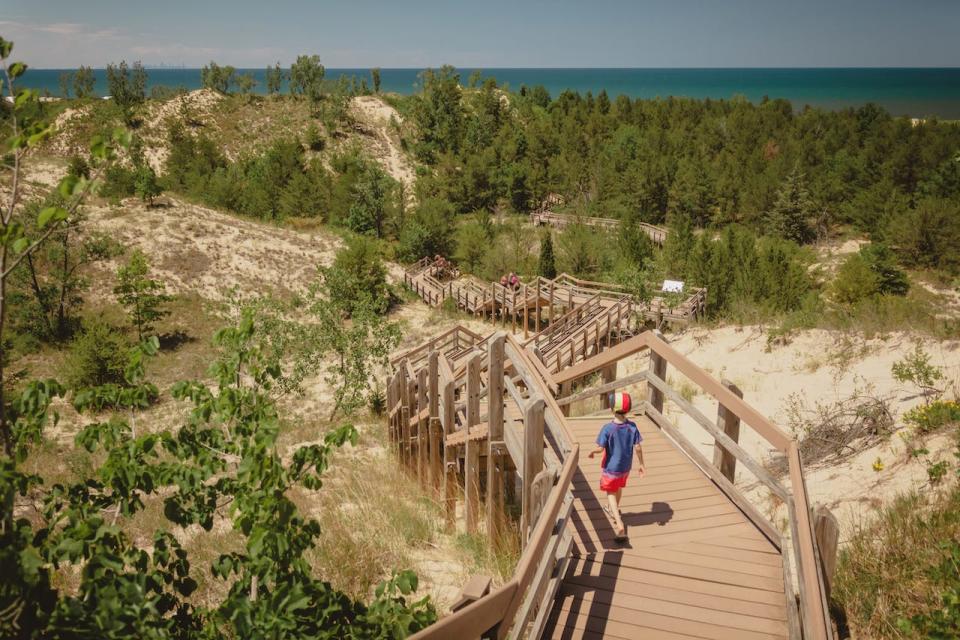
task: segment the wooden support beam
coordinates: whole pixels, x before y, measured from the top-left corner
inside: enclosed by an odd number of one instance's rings
[[[495,446],[504,441],[504,378],[505,338],[502,334],[494,337],[488,344],[488,382],[487,387],[488,409],[487,415],[489,448],[487,458],[487,488],[486,513],[488,534],[492,544],[496,545],[500,536],[499,528],[503,514],[504,462],[501,447]]]
[[[521,540],[524,547],[535,524],[533,518],[533,492],[534,480],[543,468],[544,446],[544,420],[545,402],[543,398],[533,396],[528,402],[524,414],[524,459],[522,479],[521,528]]]
[[[428,462],[428,436],[429,412],[424,419],[424,411],[428,409],[428,369],[422,369],[418,372],[417,381],[417,426],[416,443],[417,455],[416,466],[418,478],[423,487],[427,487]]]
[[[528,339],[529,325],[529,303],[528,288],[527,284],[523,284],[523,294],[522,292],[524,306],[523,313],[523,326],[524,340]]]
[[[825,505],[818,505],[813,511],[813,521],[814,533],[819,551],[822,575],[828,603],[829,601],[832,585],[837,563],[837,554],[839,535],[839,525],[837,519]]]
[[[651,350],[649,357],[649,370],[651,375],[662,380],[666,380],[666,373],[667,363],[665,359],[655,351]],[[664,404],[664,395],[661,390],[652,385],[648,385],[648,401],[653,408],[662,413]]]
[[[429,413],[428,436],[429,458],[429,483],[434,491],[439,491],[442,484],[441,480],[443,459],[442,460],[443,436],[440,420],[439,403],[439,354],[435,351],[431,351],[428,357],[428,393]]]
[[[725,449],[719,441],[715,439],[713,459],[713,463],[730,482],[735,482],[736,458],[733,453]],[[726,409],[722,403],[718,403],[717,427],[724,432],[727,437],[734,442],[738,442],[740,427],[740,418]],[[720,382],[739,398],[743,399],[743,393],[733,382],[724,379]]]
[[[445,523],[448,531],[452,531],[455,525],[456,500],[458,491],[457,482],[458,460],[454,450],[444,446],[443,451],[444,477],[444,497]],[[454,431],[455,402],[454,393],[455,383],[452,376],[443,383],[442,398],[441,426],[444,436]],[[441,364],[449,368],[446,358],[442,358]]]
[[[596,386],[569,396],[558,398],[557,403],[561,408],[576,402],[592,398],[603,393],[604,396],[617,389],[647,380],[648,371],[642,371],[635,374],[621,378],[613,380],[609,383]]]
[[[477,532],[480,509],[480,481],[479,458],[480,442],[469,438],[470,428],[480,423],[479,404],[481,387],[480,382],[480,368],[482,356],[478,353],[472,356],[467,364],[467,387],[466,428],[468,436],[465,445],[465,523],[467,533],[473,534]]]

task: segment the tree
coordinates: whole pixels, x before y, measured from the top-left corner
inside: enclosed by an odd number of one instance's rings
[[[52,234],[47,242],[26,258],[12,275],[15,286],[22,290],[30,291],[33,297],[33,304],[23,302],[14,310],[13,321],[16,327],[44,339],[61,340],[68,338],[76,327],[76,315],[83,302],[83,295],[90,285],[82,272],[89,266],[113,258],[122,252],[120,245],[106,234],[93,232],[79,233],[84,221],[82,213],[76,213]],[[26,207],[29,216],[50,204],[64,204],[59,198],[51,198],[44,202],[36,201]]]
[[[135,193],[145,202],[152,206],[154,198],[162,194],[163,191],[156,174],[149,164],[144,163],[137,168],[135,176]]]
[[[355,232],[365,234],[372,234],[379,238],[383,236],[384,228],[384,223],[388,215],[388,207],[391,200],[390,195],[393,189],[394,182],[381,168],[371,164],[354,187],[354,200],[350,207],[347,220],[348,227]]]
[[[27,70],[23,62],[8,63],[14,44],[0,37],[0,64],[11,103],[0,125],[3,129],[3,155],[7,158],[1,169],[10,172],[9,191],[0,206],[0,346],[5,352],[0,361],[0,439],[5,457],[0,460],[0,489],[7,505],[12,505],[12,488],[8,483],[10,462],[19,456],[22,448],[35,439],[46,418],[49,399],[58,393],[59,385],[33,380],[21,394],[8,395],[9,382],[4,376],[7,363],[7,346],[6,323],[10,312],[8,290],[12,275],[27,258],[33,256],[77,211],[95,182],[69,175],[58,181],[57,192],[64,202],[42,207],[32,221],[33,213],[21,206],[23,191],[21,169],[28,154],[51,134],[50,124],[42,119],[38,92],[30,89],[17,90],[14,82]],[[115,143],[127,143],[129,137],[120,132],[110,141],[100,137],[95,138],[91,146],[91,160],[95,166],[94,179],[112,159]],[[0,549],[5,549],[10,542],[9,536],[14,535],[12,512],[5,511],[2,516]],[[29,406],[21,404],[28,396],[32,396]]]
[[[73,78],[74,95],[79,99],[89,98],[94,96],[95,84],[95,80],[93,70],[89,67],[81,65],[76,72]]]
[[[463,138],[465,117],[461,99],[460,76],[452,66],[445,65],[438,71],[427,69],[421,73],[422,91],[414,103],[413,115],[419,130],[420,143],[418,153],[425,161],[434,162],[438,153],[455,152],[459,150]]]
[[[70,72],[63,72],[59,74],[59,80],[60,96],[65,99],[69,99],[70,95],[71,87],[74,81],[74,74]]]
[[[907,294],[910,285],[906,273],[898,268],[893,252],[885,245],[881,243],[871,243],[861,247],[859,253],[867,265],[877,276],[878,293],[902,296]]]
[[[455,211],[449,202],[435,198],[427,198],[421,202],[416,210],[401,230],[397,252],[399,258],[404,261],[413,262],[423,257],[438,255],[448,256],[453,248],[454,220]]]
[[[257,85],[257,82],[253,75],[249,73],[242,74],[239,74],[236,79],[236,84],[241,95],[245,96],[249,99],[255,86]]]
[[[386,271],[377,242],[362,236],[355,236],[347,241],[347,245],[337,253],[331,267],[322,270],[323,282],[328,298],[345,315],[352,316],[355,308],[362,306],[368,311],[379,314],[385,314],[391,302],[391,295],[386,279]]]
[[[775,204],[766,216],[764,229],[767,234],[801,243],[810,238],[809,220],[813,217],[814,207],[804,181],[804,175],[796,165],[785,180],[777,194]]]
[[[673,279],[686,279],[688,270],[687,265],[695,240],[690,219],[684,215],[671,216],[668,235],[664,241],[663,258],[666,269],[666,277]]]
[[[374,91],[374,93],[379,94],[381,85],[381,70],[378,66],[371,69],[371,74]]]
[[[169,315],[169,311],[163,308],[173,298],[165,294],[165,284],[149,278],[149,265],[145,256],[141,251],[135,250],[127,264],[119,268],[117,273],[118,285],[113,289],[119,303],[125,307],[137,332],[139,341],[143,342],[145,334],[153,331],[153,323]]]
[[[937,269],[950,274],[960,273],[960,207],[954,201],[932,198],[923,198],[914,206],[898,212],[888,221],[884,236],[889,244],[895,249],[903,263],[908,266]]]
[[[554,279],[557,275],[554,256],[552,234],[549,229],[543,231],[540,247],[540,251],[538,265],[538,275],[548,279]]]
[[[126,350],[128,346],[121,333],[100,319],[94,318],[84,322],[83,328],[71,345],[69,355],[66,362],[66,382],[72,388],[78,388],[103,385],[122,382],[127,361]]]
[[[321,99],[323,95],[323,82],[325,74],[325,68],[320,62],[319,55],[299,55],[296,60],[291,66],[289,74],[291,95],[298,95],[307,97],[315,106]]]
[[[268,94],[273,95],[279,94],[284,78],[284,73],[278,61],[273,67],[266,67],[265,80],[267,92]]]
[[[233,66],[227,65],[221,67],[216,62],[212,61],[201,69],[201,83],[204,88],[211,89],[221,94],[228,94],[231,86],[236,82],[236,70]]]
[[[106,70],[108,92],[112,100],[121,110],[128,125],[132,123],[134,109],[145,101],[146,93],[147,72],[138,60],[129,69],[126,61],[121,61],[120,65],[108,64]]]

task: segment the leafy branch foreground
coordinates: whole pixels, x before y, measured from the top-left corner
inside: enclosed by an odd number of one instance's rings
[[[126,421],[118,416],[86,426],[76,437],[90,452],[103,448],[107,457],[94,479],[44,489],[40,477],[18,471],[15,458],[0,463],[0,487],[6,510],[0,540],[0,632],[4,637],[193,638],[246,637],[357,638],[403,637],[433,622],[437,613],[427,597],[410,603],[408,597],[417,587],[416,575],[405,570],[377,587],[373,600],[365,605],[315,577],[305,555],[317,545],[320,523],[302,515],[287,494],[297,486],[309,491],[319,490],[333,450],[357,439],[357,431],[348,424],[330,431],[320,444],[299,447],[285,463],[277,444],[281,423],[269,393],[281,373],[255,331],[253,315],[247,312],[236,326],[220,330],[213,339],[222,355],[210,370],[217,384],[213,389],[196,380],[175,384],[172,396],[192,403],[190,418],[179,430],[134,436]],[[156,530],[151,547],[137,547],[115,522],[141,511],[150,496],[163,497],[164,517],[174,527],[198,526],[209,533],[217,521],[228,518],[243,539],[242,550],[221,554],[211,565],[213,575],[231,585],[220,604],[204,609],[190,599],[197,586],[188,554],[169,531]],[[56,382],[33,383],[11,403],[17,413],[14,438],[36,437],[48,417],[51,400],[65,391]],[[18,497],[41,500],[39,527],[25,517],[12,519]],[[57,587],[56,573],[78,568],[81,580],[74,593]],[[78,411],[96,409],[96,392],[73,397]]]
[[[8,354],[4,331],[9,305],[5,294],[12,271],[76,218],[85,196],[96,189],[114,157],[114,146],[129,146],[129,135],[119,130],[111,140],[96,138],[90,152],[97,172],[89,178],[69,174],[56,189],[65,204],[41,208],[34,222],[20,204],[22,163],[28,152],[50,134],[50,125],[40,117],[38,93],[14,88],[13,81],[27,69],[22,62],[6,63],[14,45],[0,37],[0,59],[13,106],[0,109],[0,123],[6,131],[3,170],[10,172],[9,198],[0,203],[0,491],[0,638],[31,638],[370,638],[403,637],[435,621],[436,613],[428,598],[407,602],[417,587],[416,575],[404,570],[378,586],[369,604],[353,598],[316,577],[305,555],[317,545],[320,523],[301,514],[290,496],[296,490],[319,491],[333,451],[358,437],[350,424],[331,430],[319,444],[298,447],[286,460],[277,444],[281,424],[270,391],[281,375],[277,354],[256,331],[253,312],[245,311],[235,325],[219,331],[213,339],[221,354],[210,370],[214,388],[196,380],[177,383],[171,395],[192,405],[188,421],[178,429],[136,434],[122,412],[133,413],[157,399],[157,388],[144,380],[144,359],[157,351],[156,337],[132,350],[123,385],[114,383],[73,392],[73,407],[97,419],[77,433],[76,443],[103,458],[100,468],[77,481],[44,486],[42,477],[23,471],[24,460],[43,438],[44,428],[58,417],[50,405],[67,390],[55,380],[12,381],[3,376]],[[202,606],[195,594],[200,573],[170,529],[212,532],[216,524],[231,522],[241,544],[217,557],[209,570],[229,588],[219,602]],[[131,539],[117,520],[131,517],[162,500],[164,524],[156,528],[150,542],[142,545]],[[332,348],[339,356],[341,378],[367,360],[360,355],[367,333],[358,331]],[[155,316],[142,298],[130,300],[141,338]],[[156,296],[156,287],[149,284],[122,293]],[[358,399],[344,392],[337,400],[341,409]],[[342,329],[341,317],[330,314],[328,326]],[[128,281],[141,281],[146,277],[139,268]],[[103,422],[101,411],[108,408],[118,411]]]

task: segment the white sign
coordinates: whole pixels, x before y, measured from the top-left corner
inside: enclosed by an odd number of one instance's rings
[[[665,292],[682,293],[684,288],[684,281],[664,280],[662,287],[662,291]]]

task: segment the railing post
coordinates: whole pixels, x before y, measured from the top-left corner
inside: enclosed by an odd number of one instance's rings
[[[813,527],[819,553],[822,572],[827,601],[829,602],[833,579],[837,562],[837,552],[839,536],[839,525],[837,519],[825,505],[818,505],[813,511]]]
[[[416,407],[417,437],[417,473],[421,486],[426,486],[428,469],[427,451],[428,441],[426,428],[429,423],[429,418],[423,420],[422,411],[428,407],[428,392],[427,387],[428,373],[427,369],[421,369],[417,376],[417,403]]]
[[[523,325],[524,340],[528,339],[529,325],[529,301],[528,288],[527,284],[523,284],[523,294],[522,292],[524,309],[523,310]]]
[[[398,388],[401,404],[397,443],[398,447],[398,456],[402,463],[405,464],[409,461],[407,455],[409,444],[409,419],[410,415],[409,402],[408,381],[406,377],[406,367],[404,361],[398,368],[399,383]]]
[[[455,524],[455,518],[457,491],[457,483],[458,461],[455,448],[446,446],[445,438],[454,431],[455,413],[454,387],[456,383],[452,380],[446,380],[443,389],[443,410],[441,417],[444,444],[443,449],[444,471],[444,495],[445,521],[447,530],[452,531]]]
[[[429,438],[429,481],[433,490],[438,491],[441,484],[443,436],[440,425],[439,402],[439,354],[435,351],[431,351],[428,357],[428,382],[429,424],[428,428]]]
[[[530,400],[525,410],[524,423],[524,462],[522,479],[521,524],[520,530],[522,544],[525,548],[529,536],[536,522],[531,522],[532,510],[532,492],[534,480],[543,467],[544,451],[544,421],[545,401],[541,398],[537,397]]]
[[[715,441],[713,459],[713,464],[731,483],[735,483],[736,457],[722,446],[719,442]],[[736,443],[738,442],[740,427],[740,418],[730,411],[721,403],[718,407],[717,426],[732,440]],[[723,378],[720,383],[739,398],[743,399],[743,392],[732,382]]]
[[[465,467],[465,516],[467,533],[475,533],[477,529],[480,508],[479,477],[479,455],[480,441],[473,438],[472,430],[479,422],[480,370],[481,354],[474,354],[467,363]]]
[[[488,533],[491,543],[496,545],[500,536],[499,527],[501,523],[502,513],[504,481],[504,459],[502,451],[504,435],[504,353],[505,337],[499,334],[488,344],[488,384],[487,388],[488,412],[487,492],[486,513]]]
[[[651,374],[657,376],[662,380],[666,381],[666,370],[667,364],[666,360],[651,347],[650,352],[649,369]],[[652,385],[648,384],[648,401],[653,408],[658,412],[663,413],[664,401],[664,397],[663,393]],[[658,331],[655,332],[656,337],[663,339],[662,334]]]

